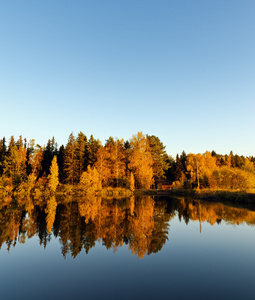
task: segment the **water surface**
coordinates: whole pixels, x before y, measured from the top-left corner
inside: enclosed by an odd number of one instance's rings
[[[67,198],[57,199],[53,197],[46,199],[2,199],[0,203],[0,267],[1,299],[127,299],[154,299],[158,298],[177,299],[252,299],[255,291],[255,212],[249,208],[238,208],[228,205],[190,200],[169,198],[154,198],[146,196],[141,198],[116,199],[86,198]]]

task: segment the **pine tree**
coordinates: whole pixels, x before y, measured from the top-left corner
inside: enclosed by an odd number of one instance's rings
[[[162,180],[165,179],[165,172],[169,167],[168,161],[168,157],[165,150],[165,147],[158,137],[157,137],[153,135],[147,135],[147,141],[148,139],[151,155],[153,159],[153,176],[155,183],[157,183]]]
[[[52,161],[53,157],[58,154],[58,149],[57,144],[55,140],[54,135],[50,141],[49,139],[46,146],[43,150],[43,151],[42,170],[40,174],[40,177],[43,173],[44,174],[48,175],[49,173],[50,166]]]
[[[68,142],[65,149],[64,154],[64,167],[65,181],[73,185],[76,181],[77,183],[79,179],[79,174],[77,156],[76,157],[77,142],[72,132],[69,136]]]
[[[85,161],[85,168],[86,170],[89,165],[92,166],[93,166],[97,159],[97,152],[101,146],[101,142],[97,139],[94,139],[93,135],[91,135],[89,140],[88,141],[86,146]]]
[[[15,181],[17,184],[21,182],[26,176],[26,148],[20,145],[18,146],[16,145],[13,137],[12,136],[9,145],[8,150],[3,163],[4,167],[3,171],[4,175],[5,175]]]
[[[7,148],[6,150],[6,145],[5,136],[4,138],[0,140],[0,176],[2,176],[3,172],[4,162],[6,154]]]
[[[87,137],[81,132],[80,131],[77,138],[76,149],[77,164],[78,172],[78,180],[80,180],[81,175],[84,170],[85,172],[85,154],[87,142]]]

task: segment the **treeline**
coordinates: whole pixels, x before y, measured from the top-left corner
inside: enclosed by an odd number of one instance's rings
[[[173,187],[182,188],[192,188],[197,187],[201,188],[226,189],[239,189],[243,190],[255,188],[255,157],[247,157],[236,155],[231,151],[229,155],[224,155],[218,154],[214,151],[210,152],[208,151],[203,154],[192,154],[194,153],[187,154],[183,151],[181,155],[177,155],[175,160],[170,161],[170,166],[166,173],[168,178],[173,181]]]
[[[107,139],[104,145],[92,135],[88,138],[81,131],[76,138],[71,132],[65,146],[58,147],[54,137],[48,141],[46,146],[35,145],[34,139],[28,142],[21,137],[16,141],[11,136],[8,146],[4,137],[0,142],[0,186],[11,189],[15,189],[23,183],[30,184],[31,187],[36,183],[44,185],[47,183],[49,188],[55,191],[59,182],[63,184],[74,185],[80,184],[85,189],[95,185],[97,188],[106,187],[141,188],[148,189],[153,185],[165,178],[165,172],[169,166],[169,158],[165,151],[165,147],[158,137],[151,135],[145,135],[141,132],[139,132],[127,141],[111,138]]]
[[[235,155],[231,152],[227,155],[218,154],[214,151],[201,154],[186,154],[184,151],[174,159],[166,153],[164,144],[155,135],[144,135],[141,131],[126,141],[111,137],[103,145],[100,140],[95,139],[92,134],[89,138],[81,132],[76,136],[70,134],[66,145],[58,146],[54,137],[48,141],[47,146],[39,146],[34,140],[28,141],[20,137],[16,142],[13,136],[9,139],[8,146],[5,137],[0,142],[0,190],[9,193],[15,189],[32,190],[35,185],[47,187],[54,192],[62,184],[72,186],[78,186],[84,190],[97,189],[108,187],[117,187],[133,189],[145,189],[156,188],[161,185],[163,180],[168,180],[168,187],[185,188],[204,187],[226,189],[246,189],[255,188],[255,158]]]

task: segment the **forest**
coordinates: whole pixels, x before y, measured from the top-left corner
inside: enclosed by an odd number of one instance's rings
[[[240,156],[231,152],[225,155],[219,154],[214,151],[196,154],[183,152],[174,158],[167,154],[163,142],[156,136],[139,132],[127,140],[110,137],[103,143],[92,135],[88,138],[84,133],[79,132],[77,136],[71,133],[66,144],[59,147],[54,137],[48,140],[46,146],[35,144],[35,140],[28,141],[21,136],[16,141],[12,135],[8,142],[5,137],[0,140],[0,195],[7,196],[23,193],[32,195],[43,193],[71,193],[75,190],[83,194],[109,188],[128,189],[132,191],[139,189],[147,190],[152,189],[161,189],[163,181],[167,181],[169,188],[182,189],[202,188],[234,190],[251,190],[255,188],[255,157]]]

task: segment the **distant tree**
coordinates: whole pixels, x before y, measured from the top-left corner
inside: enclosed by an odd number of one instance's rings
[[[175,161],[173,157],[172,156],[168,156],[167,160],[169,167],[166,171],[165,173],[167,180],[172,181],[172,182],[175,181]]]
[[[41,165],[43,158],[43,152],[42,148],[38,145],[36,145],[35,149],[34,147],[28,152],[30,152],[29,157],[28,163],[30,167],[31,171],[30,173],[32,173],[37,178],[38,178],[39,174],[42,169],[42,165]]]
[[[146,135],[147,139],[149,143],[150,150],[153,161],[153,174],[154,182],[157,183],[162,180],[166,178],[165,176],[165,172],[169,167],[168,161],[168,157],[165,150],[165,147],[158,137],[157,137],[153,135]]]
[[[40,177],[44,172],[47,176],[48,175],[50,171],[49,171],[53,157],[56,155],[58,155],[58,147],[54,137],[54,135],[50,141],[49,139],[46,146],[43,150],[43,151],[42,170],[40,174]]]
[[[100,176],[96,168],[92,168],[89,166],[88,165],[88,170],[85,172],[83,172],[80,181],[80,186],[84,191],[91,192],[98,190],[102,188]]]
[[[59,170],[57,162],[57,158],[58,157],[54,156],[50,167],[50,174],[48,176],[48,186],[51,192],[56,192],[57,187],[59,183]]]
[[[210,178],[213,172],[217,167],[216,162],[216,158],[212,156],[210,152],[209,153],[208,151],[203,154],[194,154],[190,153],[187,158],[186,164],[187,172],[189,172],[189,176],[192,182],[197,181],[198,181],[202,182],[207,185],[209,185]]]
[[[186,154],[184,150],[180,156],[180,160],[182,164],[184,173],[186,173],[187,172],[186,167],[187,154]]]
[[[74,183],[79,181],[79,167],[76,152],[77,146],[77,142],[72,132],[69,136],[68,142],[65,149],[64,154],[64,166],[65,182],[73,185]]]
[[[26,176],[26,148],[22,146],[17,146],[14,141],[15,140],[12,136],[9,145],[8,150],[3,163],[4,167],[3,172],[7,177],[9,177],[17,183],[20,183]]]
[[[77,141],[76,148],[77,163],[78,173],[78,180],[80,180],[81,175],[85,169],[85,157],[87,141],[87,137],[81,132],[80,131],[76,140]]]
[[[97,159],[97,152],[101,146],[101,142],[97,139],[94,139],[93,135],[91,135],[88,141],[86,146],[85,161],[85,168],[86,170],[89,165],[92,166],[93,166]]]
[[[124,146],[124,141],[121,141],[118,139],[115,140],[111,137],[106,141],[105,148],[108,153],[108,161],[109,163],[111,184],[114,185],[118,186],[120,178],[121,178],[125,175],[126,167],[125,161]]]
[[[4,162],[7,150],[6,145],[6,141],[4,136],[3,139],[0,140],[0,177],[3,173]]]
[[[57,161],[59,168],[59,178],[60,182],[64,182],[64,154],[65,150],[64,145],[61,145],[59,149],[57,157]]]
[[[187,168],[184,168],[182,161],[177,153],[175,163],[175,170],[174,175],[175,181],[183,181],[183,179],[185,175],[185,169]]]
[[[153,178],[153,159],[152,159],[148,140],[145,137],[142,132],[138,132],[135,136],[134,134],[130,142],[131,149],[130,154],[130,160],[129,167],[134,174],[136,182],[139,188],[148,189],[150,188],[154,181]]]
[[[111,173],[110,164],[109,153],[105,147],[101,146],[97,152],[97,160],[95,164],[95,166],[98,171],[100,178],[101,182],[104,187],[109,185],[111,178]]]

